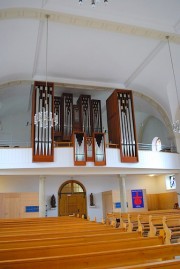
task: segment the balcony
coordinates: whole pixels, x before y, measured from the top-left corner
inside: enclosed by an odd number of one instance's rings
[[[180,165],[180,154],[177,153],[175,148],[170,148],[163,145],[159,152],[152,150],[152,145],[139,144],[139,148],[138,152],[139,158],[139,163],[122,163],[120,160],[120,151],[115,145],[107,144],[106,147],[106,166],[95,166],[93,162],[87,162],[85,166],[74,166],[73,153],[73,148],[71,143],[66,144],[56,144],[54,151],[54,162],[48,162],[44,163],[32,162],[32,149],[28,142],[18,141],[0,141],[0,175],[45,175],[62,174],[66,175],[83,174],[141,174],[157,173],[159,174],[168,173],[178,173]]]

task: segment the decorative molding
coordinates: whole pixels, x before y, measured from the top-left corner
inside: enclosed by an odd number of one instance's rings
[[[117,22],[110,21],[99,19],[69,14],[41,9],[25,8],[9,8],[0,10],[0,20],[17,19],[21,18],[23,19],[27,19],[46,20],[46,14],[50,15],[49,20],[53,22],[66,24],[70,24],[74,26],[93,28],[99,29],[111,32],[115,32],[120,33],[141,36],[148,38],[160,40],[165,40],[165,37],[168,36],[171,42],[180,43],[180,35],[175,33],[171,33],[137,26],[125,24]]]

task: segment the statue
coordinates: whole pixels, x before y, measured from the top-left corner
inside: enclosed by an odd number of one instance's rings
[[[51,197],[51,208],[55,208],[56,206],[56,199],[54,195],[54,193]]]
[[[95,205],[94,202],[93,194],[91,192],[90,197],[90,206],[94,206]]]

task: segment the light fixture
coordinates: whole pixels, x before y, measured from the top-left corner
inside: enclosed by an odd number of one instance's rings
[[[50,15],[47,14],[46,17],[46,87],[45,89],[47,92],[48,88],[48,81],[47,77],[48,71],[48,47],[49,31],[49,27],[48,22]],[[58,124],[58,116],[55,112],[54,115],[54,120],[53,117],[52,112],[48,113],[50,114],[48,118],[47,112],[44,116],[44,118],[46,121],[47,122],[46,125],[48,125],[48,120],[51,123],[50,126],[53,127],[53,123],[54,121],[54,126],[57,126]],[[47,94],[46,95],[47,97]]]
[[[47,72],[48,58],[48,29],[49,31],[48,26],[48,22],[49,16],[47,13],[46,18],[46,58],[45,56],[46,60],[46,75],[45,73],[46,79],[46,91],[47,89]]]
[[[178,108],[180,109],[179,99],[178,95],[178,91],[176,79],[174,67],[172,56],[170,44],[169,40],[169,36],[166,36],[167,42],[168,44],[169,54],[171,65],[173,75],[175,88],[176,92],[176,95],[178,96],[176,96],[178,104]],[[176,120],[176,121],[172,123],[172,127],[174,132],[179,133],[180,133],[180,121],[178,120]]]
[[[96,3],[101,2],[101,0],[91,0],[91,6],[94,7],[95,7]],[[79,0],[79,4],[82,4],[83,2],[83,0]],[[108,0],[104,0],[104,3],[107,4],[108,2]]]

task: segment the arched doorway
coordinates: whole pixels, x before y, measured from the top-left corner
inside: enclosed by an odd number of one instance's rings
[[[74,180],[71,180],[67,181],[60,186],[58,194],[58,209],[59,207],[58,214],[60,216],[64,216],[75,215],[79,214],[79,215],[81,218],[83,214],[86,218],[87,211],[86,206],[86,192],[85,187],[79,182]]]

